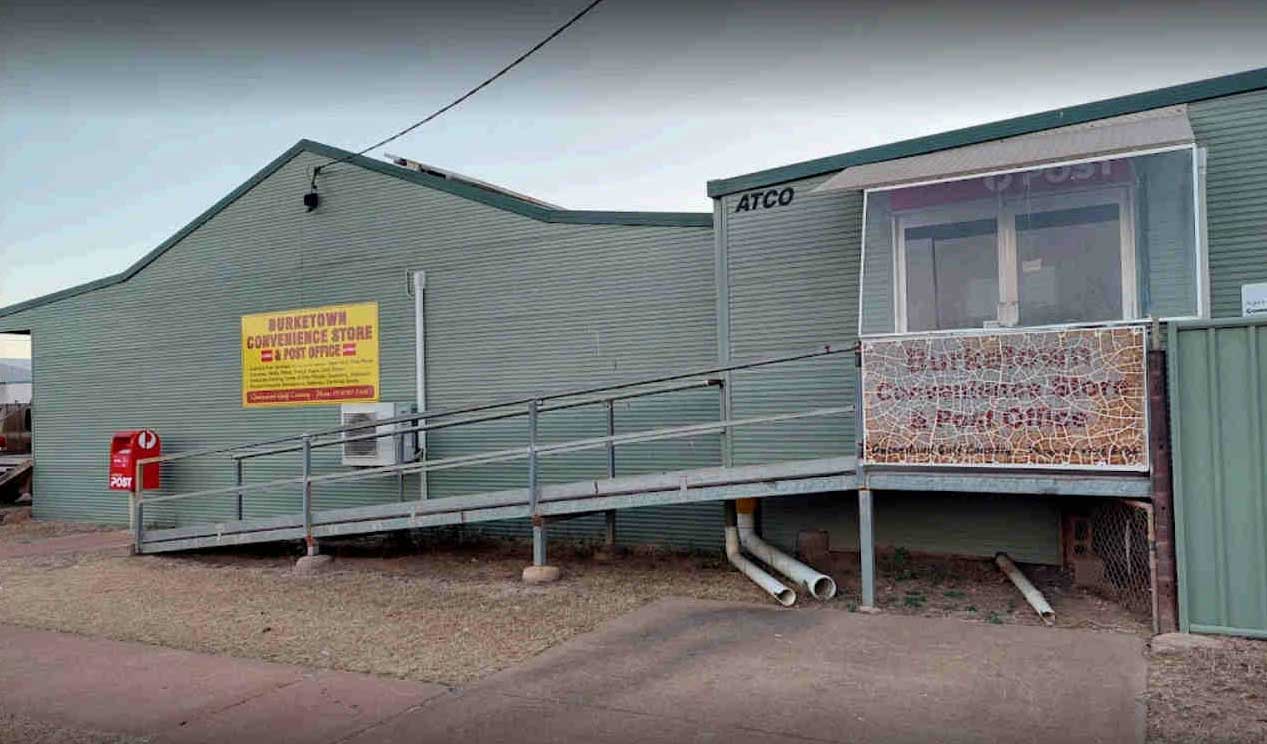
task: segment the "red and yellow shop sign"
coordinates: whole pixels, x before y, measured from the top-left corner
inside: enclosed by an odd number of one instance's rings
[[[251,314],[241,317],[242,401],[243,407],[258,407],[337,404],[347,402],[371,402],[379,400],[379,368],[378,303],[361,303]]]

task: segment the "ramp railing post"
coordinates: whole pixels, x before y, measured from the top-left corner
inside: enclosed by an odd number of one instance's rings
[[[617,513],[615,509],[606,511],[606,545],[610,547],[614,546],[616,541],[616,529]],[[616,476],[615,442],[609,439],[606,449],[607,478],[611,479]],[[608,437],[614,437],[615,433],[614,406],[614,400],[608,399],[605,404],[606,422],[606,432]]]
[[[244,464],[243,459],[239,457],[235,457],[235,484],[237,488],[236,495],[236,517],[238,521],[242,520],[244,515],[242,487],[244,482]]]
[[[317,555],[317,546],[313,537],[312,518],[311,450],[311,435],[304,434],[302,440],[302,453],[303,457],[302,476],[302,492],[303,518],[305,534],[305,540],[308,556]]]
[[[533,533],[533,566],[545,566],[547,562],[546,547],[546,524],[539,512],[539,482],[538,441],[538,417],[541,405],[540,400],[531,400],[528,405],[528,418],[529,438],[528,457],[529,503]]]
[[[135,469],[132,494],[134,538],[135,543],[134,553],[139,554],[143,553],[144,526],[143,503],[143,466],[138,463]]]
[[[867,488],[862,488],[858,491],[859,509],[859,538],[861,570],[862,608],[875,608],[875,564],[874,560],[873,507],[872,491]]]

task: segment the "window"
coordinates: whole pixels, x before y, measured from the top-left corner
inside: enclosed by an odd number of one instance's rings
[[[919,332],[976,328],[1055,325],[1197,315],[1197,269],[1193,190],[1193,152],[1191,147],[1160,153],[1062,165],[867,192],[862,321],[862,333]]]

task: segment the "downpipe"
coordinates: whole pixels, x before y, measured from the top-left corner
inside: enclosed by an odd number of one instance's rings
[[[727,558],[731,564],[769,594],[784,607],[791,607],[796,601],[796,593],[791,589],[752,562],[741,553],[739,532],[735,520],[735,510],[731,504],[726,504],[725,549]]]
[[[754,516],[756,505],[756,499],[741,499],[736,502],[738,536],[741,547],[769,566],[793,581],[795,585],[804,589],[816,599],[825,601],[832,599],[836,595],[837,587],[833,579],[792,557],[766,542],[756,534]]]
[[[996,553],[995,561],[998,566],[1017,588],[1046,625],[1054,625],[1056,618],[1054,611],[1051,607],[1042,593],[1035,587],[1015,564],[1006,553]]]

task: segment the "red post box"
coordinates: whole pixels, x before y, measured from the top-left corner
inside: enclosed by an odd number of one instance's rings
[[[161,440],[155,432],[148,430],[117,431],[112,437],[110,447],[109,476],[109,489],[114,490],[132,491],[138,460],[161,455]],[[142,477],[144,489],[156,489],[160,487],[159,463],[144,465]]]

